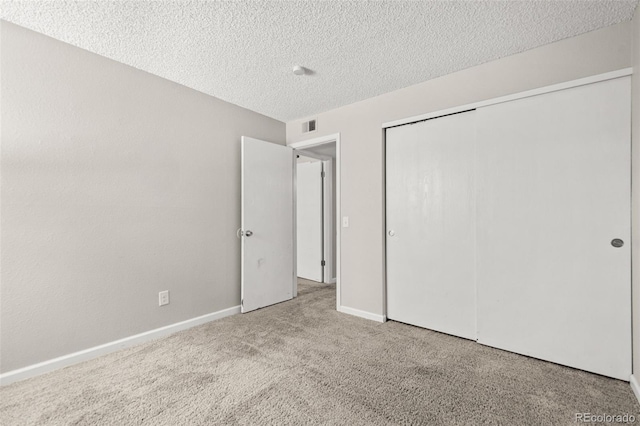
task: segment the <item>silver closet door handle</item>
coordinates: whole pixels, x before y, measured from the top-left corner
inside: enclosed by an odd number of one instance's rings
[[[391,230],[389,230],[388,233],[388,235],[392,237],[395,236],[395,231]]]
[[[616,248],[619,248],[623,246],[624,245],[624,241],[621,239],[616,239],[618,238],[611,240],[611,245]]]
[[[243,230],[241,229],[243,228],[239,228],[236,233],[237,237],[237,238],[241,238],[244,234]]]
[[[248,231],[245,231],[244,235],[247,237],[251,237],[253,234],[254,233],[250,230],[246,230]]]

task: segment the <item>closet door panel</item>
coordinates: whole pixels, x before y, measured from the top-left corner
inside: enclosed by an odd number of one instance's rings
[[[631,375],[630,233],[630,78],[626,77],[490,106],[478,110],[477,225],[478,341],[488,345],[625,380]],[[613,247],[613,239],[623,239],[624,247]]]
[[[475,112],[471,111],[408,125],[387,129],[386,139],[387,265],[387,318],[394,320],[470,339],[476,339],[475,278],[475,236],[474,181]]]

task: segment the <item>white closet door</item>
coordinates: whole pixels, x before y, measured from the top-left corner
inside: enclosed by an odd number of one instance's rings
[[[475,284],[475,221],[474,198],[475,112],[471,111],[386,130],[387,258],[387,317],[391,319],[471,339],[476,339]]]
[[[323,219],[322,162],[297,163],[297,210],[296,214],[297,226],[297,273],[299,277],[319,282],[323,282]]]
[[[631,371],[630,230],[630,78],[626,77],[482,108],[477,111],[478,127],[477,201],[478,341],[484,344],[628,381]],[[613,239],[622,239],[625,246],[618,248],[612,246]]]

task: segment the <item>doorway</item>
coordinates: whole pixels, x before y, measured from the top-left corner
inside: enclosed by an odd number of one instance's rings
[[[296,175],[301,170],[303,174],[298,176],[296,187],[300,183],[301,188],[296,188],[297,197],[303,197],[305,206],[312,208],[308,209],[298,203],[298,214],[306,215],[302,220],[312,222],[302,224],[311,236],[318,235],[317,241],[309,247],[308,241],[298,241],[296,245],[296,253],[300,258],[298,262],[298,276],[304,275],[306,269],[300,261],[307,262],[310,255],[312,264],[318,263],[319,268],[314,269],[314,278],[301,277],[329,284],[336,283],[336,306],[340,308],[340,230],[338,218],[340,217],[340,140],[339,133],[306,141],[297,142],[288,146],[295,150],[297,166]],[[306,193],[301,193],[305,188],[308,178],[316,171],[320,171],[322,179],[322,185],[320,193],[322,199],[309,200]],[[296,222],[299,228],[298,232],[302,231],[301,224],[296,216]],[[297,282],[295,283],[294,296],[297,295]],[[318,256],[322,259],[314,259]]]

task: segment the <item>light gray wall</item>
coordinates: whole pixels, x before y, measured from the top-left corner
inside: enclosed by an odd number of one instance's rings
[[[632,306],[633,320],[632,326],[633,336],[633,369],[636,379],[640,378],[638,373],[640,369],[640,75],[634,74],[632,78],[632,296],[633,302]],[[635,72],[640,72],[640,13],[637,8],[633,20],[633,66]]]
[[[240,135],[284,143],[285,124],[269,118],[3,21],[1,25],[1,227],[1,359],[0,371],[4,372],[240,304],[240,245],[235,233],[240,221]],[[158,291],[170,290],[171,305],[158,308]]]
[[[626,22],[498,60],[307,118],[287,123],[287,144],[307,139],[301,133],[301,123],[311,118],[318,118],[318,129],[313,138],[337,132],[341,133],[342,216],[350,216],[350,228],[342,228],[341,266],[341,294],[343,306],[378,314],[384,314],[384,159],[382,123],[394,120],[484,100],[631,66],[632,46],[632,24]]]

